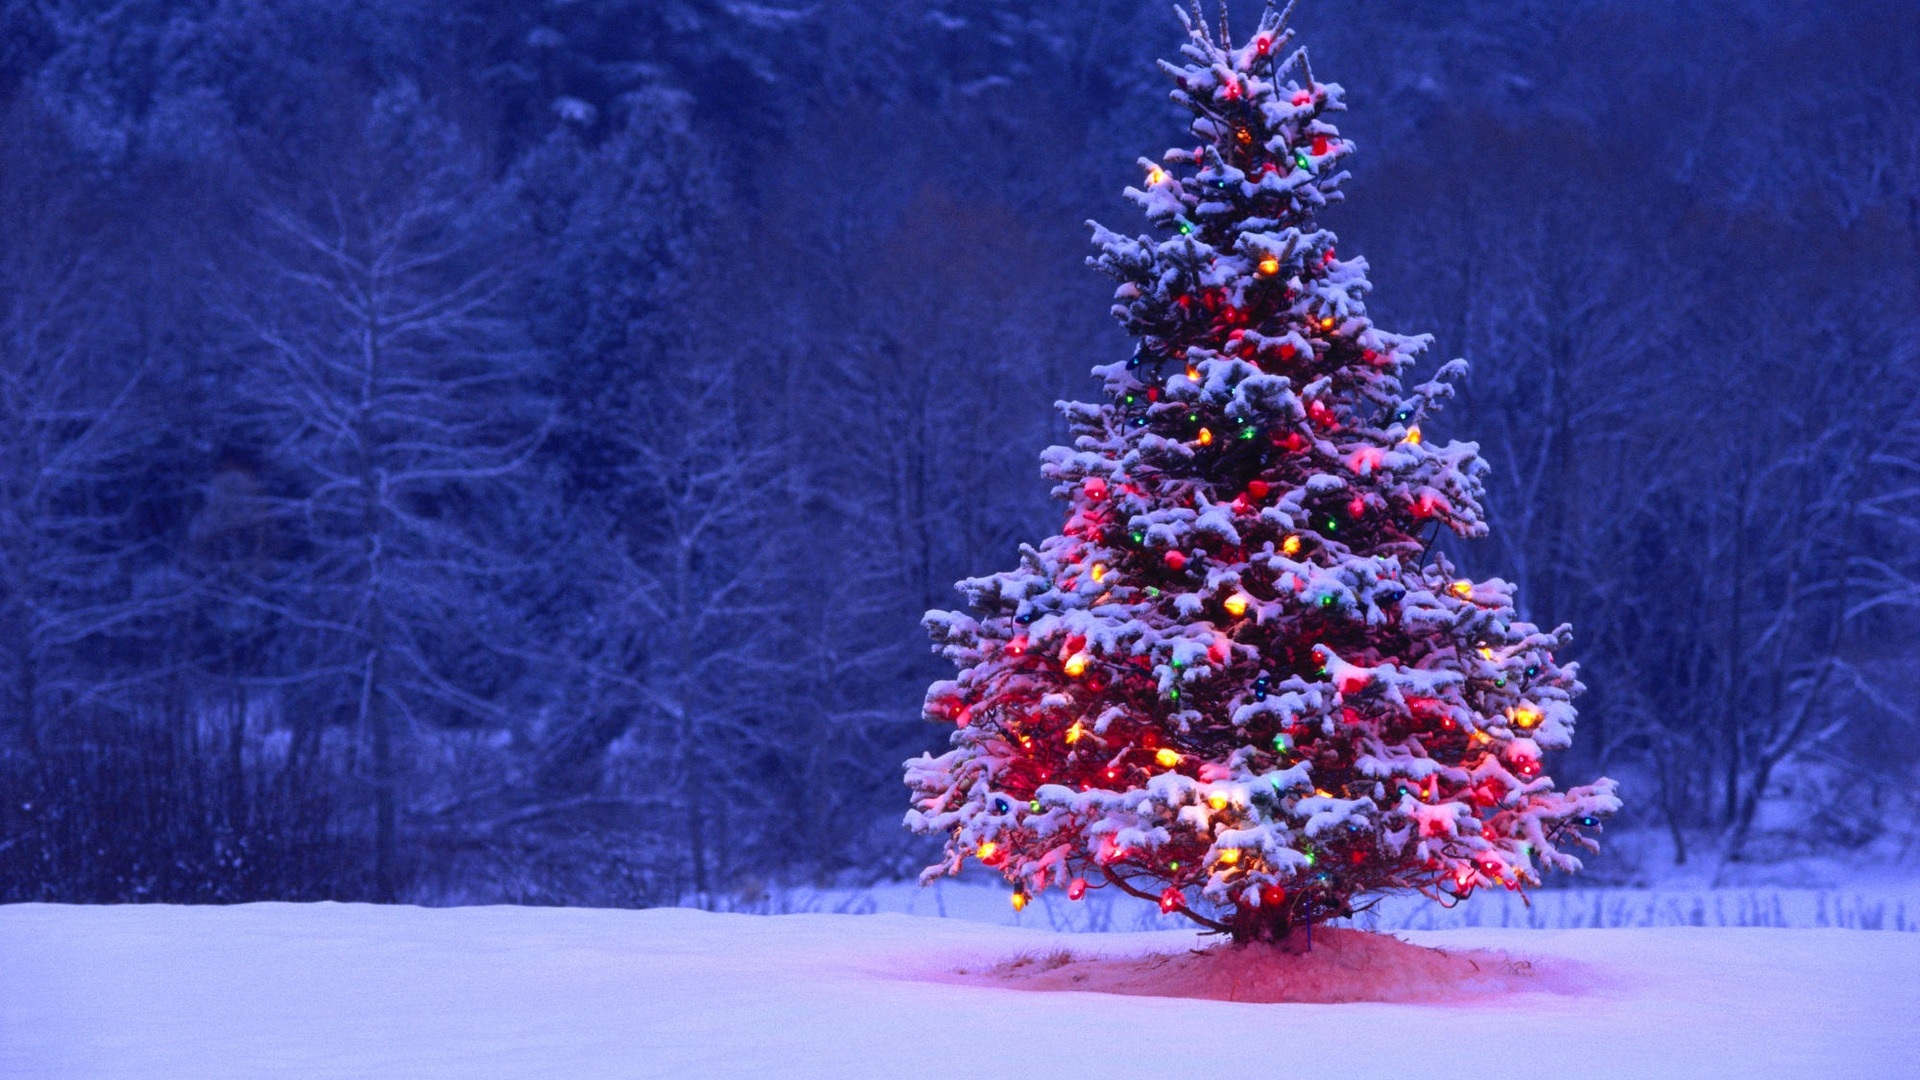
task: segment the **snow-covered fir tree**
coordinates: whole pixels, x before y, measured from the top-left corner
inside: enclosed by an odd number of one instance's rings
[[[1118,888],[1240,940],[1284,938],[1296,928],[1351,913],[1370,895],[1414,889],[1448,904],[1478,888],[1535,886],[1543,867],[1574,871],[1599,817],[1619,807],[1610,779],[1561,793],[1542,769],[1543,754],[1569,746],[1574,727],[1575,668],[1554,663],[1571,630],[1543,630],[1518,618],[1507,582],[1463,578],[1431,545],[1442,528],[1466,539],[1483,535],[1482,463],[1474,444],[1425,439],[1422,426],[1466,367],[1456,360],[1408,392],[1400,382],[1431,342],[1378,329],[1365,314],[1366,262],[1342,258],[1314,215],[1339,197],[1350,146],[1329,119],[1344,108],[1339,85],[1316,82],[1281,13],[1269,10],[1243,46],[1186,13],[1185,64],[1164,64],[1197,143],[1170,149],[1128,193],[1155,230],[1135,239],[1095,226],[1098,268],[1119,281],[1114,312],[1138,342],[1131,359],[1098,368],[1107,401],[1063,406],[1076,438],[1043,454],[1043,472],[1071,507],[1062,534],[1022,550],[1018,569],[960,583],[974,614],[930,612],[927,626],[960,675],[930,687],[925,715],[955,727],[949,752],[908,761],[909,827],[949,838],[927,881],[977,858],[1013,882],[1016,907],[1042,889]]]

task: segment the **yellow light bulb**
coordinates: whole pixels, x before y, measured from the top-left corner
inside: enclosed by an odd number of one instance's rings
[[[1289,535],[1282,542],[1281,551],[1288,556],[1293,556],[1299,553],[1302,545],[1300,537],[1296,535]]]
[[[1258,272],[1265,276],[1274,276],[1280,271],[1280,261],[1272,255],[1267,255],[1258,262]]]
[[[1162,183],[1167,179],[1167,175],[1165,171],[1156,167],[1150,170],[1147,176],[1147,181],[1149,185],[1156,185]]]
[[[1531,729],[1539,724],[1542,715],[1536,710],[1527,706],[1517,706],[1510,711],[1510,717],[1516,725],[1524,730]]]
[[[982,860],[988,860],[994,857],[998,850],[998,846],[996,842],[992,841],[985,841],[980,844],[977,850],[978,857]]]
[[[1162,748],[1155,753],[1155,761],[1162,767],[1171,768],[1178,765],[1181,760],[1181,755],[1170,748]]]
[[[1417,445],[1421,444],[1423,437],[1420,427],[1417,424],[1408,429],[1405,439],[1406,442],[1413,445]]]
[[[1079,677],[1084,674],[1088,666],[1089,658],[1085,652],[1072,654],[1064,663],[1064,672],[1071,677]]]
[[[1196,365],[1189,363],[1186,368],[1186,375],[1189,380],[1195,382],[1200,381],[1201,375]]]
[[[1245,614],[1249,605],[1250,597],[1243,593],[1235,593],[1227,598],[1223,603],[1225,610],[1232,616],[1238,618]]]
[[[1320,319],[1319,326],[1322,331],[1331,331],[1335,324],[1335,319],[1330,316]]]
[[[1103,582],[1108,568],[1102,563],[1095,563],[1091,569],[1091,576],[1095,583],[1099,583]]]
[[[1067,731],[1064,737],[1067,744],[1072,745],[1076,743],[1082,738],[1085,733],[1085,729],[1080,722],[1076,721]]]
[[[1017,912],[1022,911],[1028,902],[1028,898],[1024,892],[1015,892],[1012,896],[1012,903],[1013,909]]]
[[[1473,590],[1473,583],[1465,578],[1451,583],[1449,590],[1452,594],[1463,599],[1471,597]]]
[[[1217,792],[1207,796],[1207,803],[1213,809],[1217,811],[1226,809],[1230,802],[1229,797],[1223,793]]]
[[[1221,853],[1219,859],[1220,863],[1231,866],[1239,862],[1241,855],[1240,849],[1234,848],[1230,848]]]

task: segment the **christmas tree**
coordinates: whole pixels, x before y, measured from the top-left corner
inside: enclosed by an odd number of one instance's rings
[[[1341,258],[1314,214],[1339,198],[1350,147],[1327,118],[1343,109],[1341,87],[1313,80],[1305,50],[1290,51],[1286,15],[1269,10],[1243,47],[1188,15],[1184,65],[1164,64],[1199,145],[1169,150],[1128,192],[1157,233],[1132,239],[1093,225],[1100,253],[1089,261],[1119,282],[1114,312],[1138,342],[1130,360],[1098,368],[1107,401],[1063,404],[1075,443],[1043,454],[1043,472],[1072,507],[1062,534],[1022,551],[1020,568],[959,584],[975,614],[929,612],[926,625],[960,674],[929,689],[926,716],[955,726],[949,753],[907,762],[911,828],[948,835],[945,858],[922,875],[928,881],[974,857],[1012,881],[1016,908],[1050,885],[1078,900],[1089,888],[1114,887],[1240,940],[1284,938],[1296,928],[1352,913],[1370,897],[1413,889],[1448,904],[1478,888],[1535,886],[1541,868],[1579,869],[1570,848],[1596,849],[1588,832],[1619,805],[1609,779],[1562,793],[1542,770],[1542,754],[1570,745],[1580,684],[1551,654],[1570,640],[1568,626],[1545,632],[1517,617],[1507,582],[1461,578],[1431,546],[1443,528],[1464,539],[1483,535],[1481,462],[1475,444],[1425,439],[1422,428],[1466,365],[1454,360],[1407,394],[1400,381],[1431,341],[1378,330],[1365,314],[1366,262]]]

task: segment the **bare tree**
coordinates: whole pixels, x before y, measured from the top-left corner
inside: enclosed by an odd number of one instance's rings
[[[142,533],[142,478],[152,437],[147,357],[132,349],[130,327],[114,312],[125,285],[106,248],[99,207],[60,176],[58,144],[47,140],[29,108],[10,112],[8,150],[0,164],[0,344],[0,678],[4,678],[5,730],[32,750],[80,704],[126,706],[128,693],[160,676],[159,664],[114,668],[114,644],[142,640],[179,611],[193,589],[161,566],[158,538]],[[62,739],[79,735],[68,725]]]
[[[391,900],[400,890],[397,838],[405,735],[436,718],[500,721],[484,672],[464,661],[506,622],[483,610],[488,585],[522,571],[521,563],[490,532],[512,513],[512,484],[542,440],[545,423],[524,404],[532,359],[503,308],[512,280],[488,242],[486,189],[475,154],[404,85],[376,96],[341,168],[326,181],[261,205],[259,236],[228,279],[224,309],[239,330],[235,345],[245,364],[246,423],[277,476],[249,502],[286,532],[290,552],[231,599],[237,604],[267,608],[296,642],[292,667],[261,677],[276,684],[317,686],[365,738],[373,809],[373,878],[377,895]]]

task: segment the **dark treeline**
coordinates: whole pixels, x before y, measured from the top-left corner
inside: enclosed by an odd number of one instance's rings
[[[916,718],[925,682],[941,673],[916,623],[958,577],[1007,565],[1015,544],[1058,527],[1034,460],[1059,434],[1049,402],[1095,392],[1086,370],[1128,348],[1085,257],[1084,217],[1138,229],[1116,192],[1182,130],[1151,61],[1179,41],[1163,2],[826,0],[800,8],[693,0],[42,3],[0,3],[0,900],[381,899],[639,904],[734,894],[778,881],[897,874],[920,856],[899,828],[899,762],[938,738]],[[1357,179],[1329,223],[1373,263],[1379,318],[1474,364],[1453,428],[1492,459],[1494,536],[1462,557],[1514,581],[1537,622],[1573,621],[1589,694],[1569,778],[1612,769],[1639,824],[1746,857],[1877,839],[1916,820],[1912,607],[1919,603],[1920,13],[1908,2],[1316,0],[1298,18],[1321,76],[1349,87]]]

